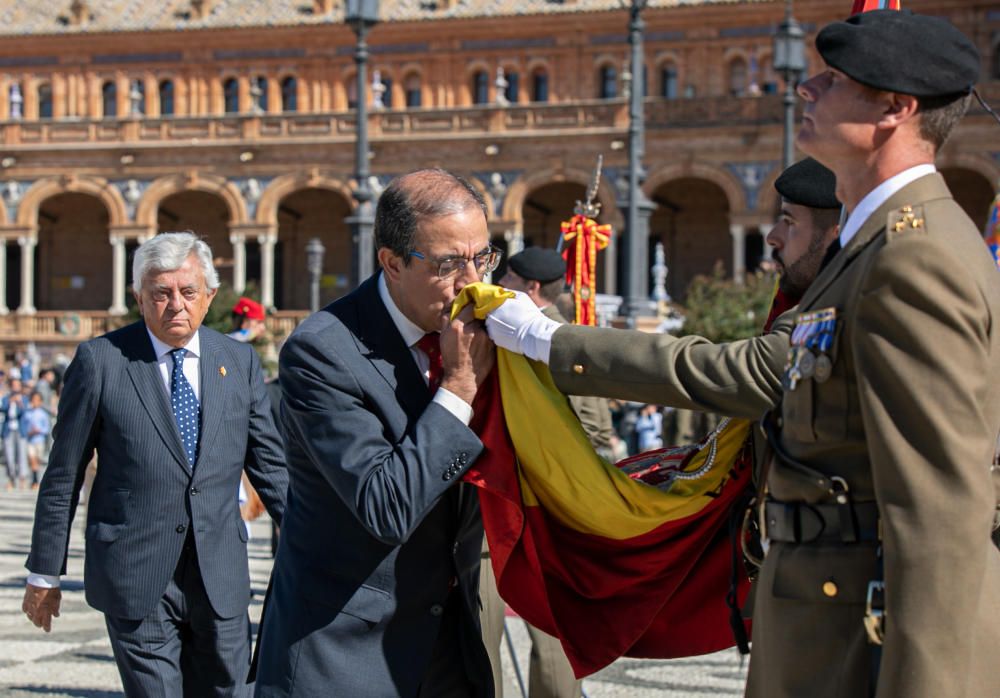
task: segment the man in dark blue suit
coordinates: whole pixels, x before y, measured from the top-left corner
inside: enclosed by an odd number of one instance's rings
[[[99,464],[87,507],[85,581],[87,602],[105,615],[114,655],[128,696],[222,696],[245,695],[250,643],[247,533],[239,514],[237,493],[244,468],[273,518],[281,520],[288,476],[254,349],[200,326],[219,285],[209,247],[192,233],[166,233],[153,238],[138,248],[133,265],[134,293],[144,320],[80,345],[66,375],[49,463],[39,491],[23,609],[32,623],[49,631],[60,604],[59,575],[65,574],[69,535],[86,467],[96,449]]]
[[[289,499],[261,633],[257,696],[493,696],[491,668],[479,631],[477,598],[482,531],[476,492],[459,480],[484,447],[469,425],[473,398],[494,363],[493,346],[469,307],[452,323],[447,315],[458,292],[496,267],[500,252],[490,245],[483,199],[466,181],[441,170],[422,170],[394,180],[380,196],[374,224],[381,272],[298,326],[281,353],[282,414],[290,478]]]

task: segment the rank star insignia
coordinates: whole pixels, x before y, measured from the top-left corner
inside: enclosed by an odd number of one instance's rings
[[[224,377],[227,375],[227,371],[225,367],[224,366],[220,366],[219,368],[219,372],[222,377]]]

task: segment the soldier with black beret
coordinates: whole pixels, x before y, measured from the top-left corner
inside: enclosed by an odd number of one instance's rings
[[[508,289],[525,292],[545,316],[561,324],[568,322],[556,307],[556,301],[563,292],[566,263],[561,254],[554,249],[537,247],[529,247],[511,256],[508,262],[508,270],[499,283]],[[568,400],[595,450],[606,460],[613,460],[613,440],[615,436],[607,401],[602,398],[569,395]]]
[[[562,260],[553,251],[525,252],[510,259],[510,271],[501,283],[528,292],[500,307],[499,313],[517,301],[525,312],[518,317],[504,317],[504,323],[525,342],[506,340],[491,329],[491,318],[486,325],[498,345],[548,363],[557,386],[566,393],[597,395],[756,419],[779,401],[782,389],[780,379],[785,360],[794,310],[788,310],[761,336],[717,345],[697,336],[676,337],[630,330],[561,325],[536,308],[536,303],[527,296],[538,283],[526,284],[519,274],[541,275],[536,267],[527,272],[522,262],[537,256],[552,259],[554,284],[562,284],[553,267]],[[837,235],[838,206],[833,173],[813,160],[805,160],[786,169],[774,184],[782,198],[781,215],[766,238],[781,272],[781,295],[776,304],[786,310],[793,306],[819,272],[825,251]],[[545,343],[548,351],[535,352]]]
[[[976,228],[956,203],[934,165],[935,155],[967,108],[981,63],[974,44],[945,20],[896,11],[872,11],[823,28],[815,43],[827,67],[797,88],[806,105],[797,145],[836,174],[838,197],[850,213],[838,237],[842,247],[801,300],[783,377],[784,398],[771,420],[770,440],[774,453],[767,479],[769,498],[760,515],[771,544],[757,585],[748,696],[999,696],[1000,674],[992,664],[1000,638],[1000,555],[989,539],[997,503],[989,471],[1000,423],[1000,279]]]
[[[774,186],[781,197],[781,207],[779,221],[768,234],[767,241],[774,249],[773,258],[780,272],[779,287],[788,298],[799,299],[818,273],[823,263],[835,251],[830,244],[836,241],[836,229],[842,207],[836,197],[836,179],[831,171],[811,158],[807,158],[787,168],[776,180]]]
[[[513,272],[521,279],[528,281],[536,281],[543,286],[564,278],[566,271],[566,263],[561,254],[554,249],[538,247],[529,247],[509,257],[508,269]],[[562,292],[563,284],[554,287],[555,296]]]
[[[784,343],[779,406],[768,420],[771,450],[761,522],[770,544],[756,587],[748,696],[879,697],[1000,696],[1000,673],[993,664],[1000,637],[1000,555],[990,539],[997,502],[991,471],[1000,425],[1000,279],[976,227],[956,203],[933,163],[937,152],[966,111],[981,63],[974,45],[945,20],[895,11],[872,11],[823,28],[815,43],[827,66],[797,88],[806,105],[797,141],[800,148],[835,173],[837,197],[849,214],[838,238],[841,247],[807,290],[793,316],[794,327]],[[724,352],[714,364],[692,363],[697,347],[655,372],[619,342],[573,328],[552,328],[513,298],[491,314],[486,327],[497,344],[547,362],[560,390],[640,394],[641,382],[667,393],[717,404],[716,411],[739,415],[773,397],[767,370],[775,364],[769,351]],[[628,385],[616,386],[612,376],[630,365]]]
[[[500,281],[501,285],[512,290],[524,292],[546,317],[560,324],[568,323],[555,304],[563,291],[566,263],[561,254],[552,248],[529,247],[509,257],[506,273]],[[532,644],[529,674],[529,694],[534,698],[559,698],[565,696],[580,696],[583,682],[577,679],[558,639],[527,623],[528,634]],[[607,460],[613,461],[612,442],[616,437],[607,400],[599,397],[569,395],[567,398],[596,452]],[[483,563],[480,594],[483,601],[482,622],[485,641],[496,676],[499,671],[503,605],[497,594],[491,565]]]

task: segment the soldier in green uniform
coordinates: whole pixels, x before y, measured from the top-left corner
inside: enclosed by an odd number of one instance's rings
[[[839,238],[842,248],[805,293],[797,312],[781,377],[785,394],[771,424],[773,450],[763,522],[770,545],[757,586],[748,696],[998,696],[1000,675],[991,663],[1000,639],[1000,555],[989,540],[996,504],[990,469],[1000,424],[1000,277],[975,227],[954,200],[932,163],[937,152],[966,109],[981,63],[973,43],[944,20],[895,11],[873,11],[827,26],[817,35],[816,46],[827,67],[798,88],[806,104],[798,146],[837,173],[837,192],[850,214]],[[514,343],[527,355],[548,360],[560,389],[583,392],[590,383],[603,395],[612,385],[616,361],[593,362],[585,336],[524,317],[525,303],[506,303],[489,333],[501,347]],[[724,356],[717,365],[681,377],[691,390],[739,407],[761,387],[747,361],[727,363]],[[621,372],[618,379],[630,386],[636,376]],[[677,365],[665,363],[662,373],[678,372]]]
[[[525,292],[546,317],[561,324],[569,324],[555,304],[563,289],[566,270],[566,263],[560,254],[551,248],[529,247],[509,258],[507,271],[499,285],[512,290]],[[613,461],[612,447],[615,435],[607,400],[600,397],[567,395],[568,400],[596,452],[607,460]]]
[[[765,336],[717,346],[702,338],[689,336],[680,339],[667,335],[583,327],[566,327],[579,343],[577,350],[600,369],[584,373],[552,371],[563,390],[598,391],[607,395],[625,395],[633,399],[703,409],[720,409],[723,402],[728,413],[754,417],[776,404],[781,394],[780,376],[784,363],[794,313],[786,313]],[[774,183],[781,198],[781,215],[766,239],[774,249],[773,258],[780,272],[778,304],[787,309],[797,302],[819,271],[832,241],[836,240],[840,203],[836,200],[834,174],[814,160],[806,159],[785,170]],[[488,648],[499,645],[502,629],[502,604],[486,591],[494,585],[490,565],[484,565],[481,590],[483,598],[482,625]],[[510,258],[513,271],[501,283],[511,289],[524,291],[533,305],[545,305],[533,299],[538,289],[524,278],[549,276],[536,269],[537,264],[522,264],[522,255],[554,257],[554,263],[563,261],[555,252],[548,251],[525,252]],[[731,385],[742,386],[734,400]],[[554,319],[543,311],[537,316]],[[629,376],[633,379],[623,383],[622,376]],[[716,393],[725,392],[721,400]]]
[[[525,296],[509,301],[503,308],[521,303],[526,315],[511,322],[511,331],[519,337],[512,345],[496,335],[496,312],[488,322],[499,345],[547,362],[558,387],[566,393],[597,395],[756,419],[776,405],[782,393],[781,383],[795,311],[789,310],[778,317],[766,335],[717,345],[699,336],[678,337],[627,330],[562,325],[548,318]],[[819,271],[828,247],[836,239],[839,210],[833,172],[809,158],[786,169],[774,183],[782,201],[781,215],[766,239],[781,274],[779,287],[788,307],[794,306]],[[551,341],[552,361],[547,347]]]
[[[561,324],[568,323],[555,304],[563,290],[567,264],[558,252],[550,248],[530,247],[509,258],[506,272],[499,284],[507,288],[525,293],[546,317]],[[578,698],[582,692],[582,681],[577,679],[558,639],[526,623],[531,645],[528,689],[531,698]],[[607,400],[599,397],[567,395],[568,401],[596,452],[607,460],[613,461],[612,439],[616,438]],[[484,637],[496,677],[499,671],[503,605],[498,595],[491,565],[485,562],[481,568],[480,596],[483,602],[481,617]]]

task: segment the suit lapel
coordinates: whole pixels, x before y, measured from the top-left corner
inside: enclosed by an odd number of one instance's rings
[[[370,278],[360,290],[356,306],[359,332],[356,338],[362,355],[367,358],[395,393],[399,402],[410,416],[418,416],[426,407],[431,395],[417,367],[409,348],[405,344],[379,295],[376,275]]]
[[[153,348],[143,323],[137,323],[137,334],[132,340],[137,351],[135,356],[129,363],[127,369],[130,378],[139,396],[139,401],[147,412],[154,427],[176,461],[186,472],[190,472],[183,446]]]
[[[831,261],[820,273],[804,295],[800,305],[803,310],[810,308],[812,304],[859,254],[884,231],[889,213],[904,206],[937,198],[950,198],[950,194],[939,172],[919,178],[894,194],[869,217],[850,241]]]
[[[221,353],[216,343],[216,337],[210,333],[199,330],[200,336],[199,379],[200,387],[201,430],[197,463],[201,463],[203,454],[212,450],[211,446],[224,412],[224,390],[222,370]]]

